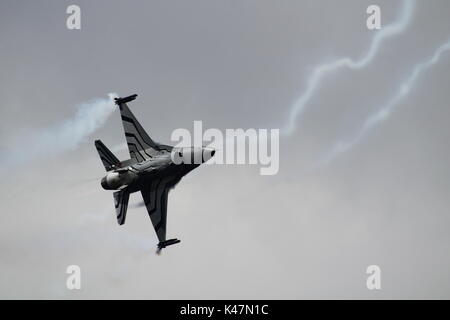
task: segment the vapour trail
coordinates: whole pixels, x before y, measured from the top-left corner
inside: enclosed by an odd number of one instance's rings
[[[113,99],[117,94],[110,93],[108,98],[98,98],[79,105],[77,111],[73,117],[65,120],[61,123],[21,137],[17,138],[14,146],[5,152],[0,159],[0,163],[4,169],[10,166],[23,164],[41,158],[55,155],[68,150],[73,150],[87,137],[99,128],[103,126],[107,119],[115,109]]]
[[[443,54],[450,50],[450,40],[436,49],[433,56],[422,62],[417,64],[409,76],[402,83],[399,87],[395,95],[383,106],[375,112],[368,116],[364,122],[361,128],[351,139],[338,141],[324,157],[319,161],[319,165],[326,164],[328,163],[340,154],[349,150],[361,141],[375,126],[388,118],[399,104],[410,92],[412,88],[420,78],[426,70],[432,67],[439,62]]]
[[[403,0],[402,8],[399,18],[393,23],[384,27],[379,31],[377,31],[366,54],[359,60],[355,61],[348,57],[343,58],[317,66],[308,78],[306,90],[304,92],[293,105],[290,110],[288,121],[281,130],[282,135],[291,135],[296,129],[297,118],[305,109],[307,104],[313,97],[321,82],[324,77],[341,68],[346,67],[350,69],[360,69],[369,65],[379,51],[383,41],[401,33],[407,28],[412,18],[415,5],[415,0]]]

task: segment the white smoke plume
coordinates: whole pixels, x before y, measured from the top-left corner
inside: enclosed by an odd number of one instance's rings
[[[450,51],[450,40],[437,48],[432,56],[426,60],[416,65],[412,72],[410,74],[402,83],[398,88],[395,95],[383,106],[375,112],[368,116],[364,122],[361,128],[351,139],[338,141],[322,159],[318,164],[324,164],[328,163],[340,154],[347,151],[358,143],[378,124],[387,119],[398,105],[410,92],[412,88],[420,78],[426,70],[432,67],[439,62],[442,56],[445,52]]]
[[[55,155],[68,150],[73,150],[98,128],[102,127],[115,108],[113,99],[118,94],[110,93],[108,98],[97,98],[79,105],[75,114],[72,118],[67,119],[60,123],[40,130],[21,137],[18,137],[14,146],[5,152],[0,160],[3,166],[6,167],[17,165],[41,158]]]
[[[307,82],[307,86],[304,92],[290,109],[289,117],[287,122],[281,131],[283,135],[291,135],[296,129],[297,118],[305,110],[308,103],[314,96],[315,92],[319,87],[323,78],[335,71],[341,68],[346,67],[350,69],[360,69],[365,67],[370,64],[379,51],[382,44],[387,39],[402,33],[408,26],[412,18],[415,5],[415,0],[404,0],[402,6],[401,14],[395,22],[385,27],[378,31],[372,40],[370,47],[366,54],[359,60],[355,61],[348,57],[343,58],[317,66],[309,77]]]

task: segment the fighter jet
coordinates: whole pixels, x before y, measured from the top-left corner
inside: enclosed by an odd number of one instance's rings
[[[159,241],[157,249],[158,255],[163,248],[181,242],[177,239],[166,239],[167,209],[168,193],[185,175],[214,156],[215,150],[211,148],[200,147],[178,148],[158,143],[152,140],[142,127],[128,107],[126,103],[136,99],[137,95],[136,94],[123,98],[115,98],[115,104],[119,106],[124,131],[130,156],[129,160],[121,161],[99,140],[95,140],[95,145],[107,173],[101,180],[101,186],[106,190],[116,190],[113,194],[118,224],[122,226],[125,222],[130,193],[141,192],[146,207]]]

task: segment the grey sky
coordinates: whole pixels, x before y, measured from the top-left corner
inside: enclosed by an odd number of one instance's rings
[[[450,39],[449,1],[417,1],[412,22],[404,33],[386,41],[369,67],[357,70],[342,69],[326,77],[297,123],[297,131],[280,141],[280,170],[277,176],[260,176],[258,166],[204,166],[188,175],[169,196],[168,234],[183,240],[157,257],[153,252],[157,241],[145,208],[130,204],[126,225],[117,226],[111,194],[101,189],[99,181],[104,171],[92,142],[99,137],[109,147],[125,142],[118,114],[114,112],[99,129],[76,141],[76,149],[52,150],[52,146],[43,146],[39,157],[27,157],[20,166],[5,164],[10,154],[30,147],[40,135],[74,117],[80,104],[113,92],[123,95],[138,93],[139,97],[130,107],[152,137],[167,144],[174,128],[192,129],[194,120],[202,120],[205,128],[280,128],[285,124],[291,107],[306,88],[309,73],[319,64],[344,57],[359,59],[368,49],[375,33],[365,27],[367,5],[375,3],[381,6],[383,26],[397,18],[402,1],[255,1],[75,1],[82,9],[82,30],[70,31],[65,28],[66,8],[72,1],[1,1],[0,5],[0,84],[2,123],[0,130],[2,222],[0,229],[0,297],[9,298],[450,298],[450,214],[450,174],[448,89],[450,54],[443,54],[438,64],[424,72],[390,117],[371,131],[358,145],[325,165],[309,171],[337,141],[348,139],[360,129],[367,117],[388,102],[416,65],[431,57],[439,46]],[[77,263],[82,269],[82,291],[67,291],[65,267]],[[377,263],[382,268],[382,291],[366,290],[366,266]],[[129,202],[139,203],[140,195],[134,194]]]

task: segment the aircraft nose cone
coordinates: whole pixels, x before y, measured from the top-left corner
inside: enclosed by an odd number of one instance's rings
[[[206,162],[214,156],[216,151],[214,150],[216,149],[210,148],[203,148],[203,162]]]

